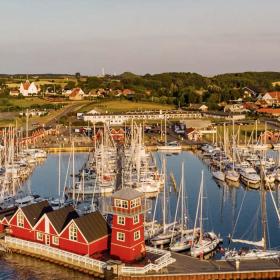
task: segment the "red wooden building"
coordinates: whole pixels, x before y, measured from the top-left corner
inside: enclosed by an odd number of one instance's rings
[[[62,231],[72,219],[79,217],[78,213],[76,212],[72,206],[67,206],[54,211],[49,212],[44,214],[36,224],[34,227],[36,241],[42,243],[56,247],[60,247],[59,236]]]
[[[18,208],[18,209],[12,217],[9,222],[10,234],[14,237],[20,238],[25,240],[36,241],[35,235],[35,231],[33,229],[36,224],[39,220],[44,214],[49,212],[53,210],[47,201],[43,201],[36,203],[32,204],[22,207]]]
[[[97,211],[85,215],[71,220],[62,232],[59,238],[60,244],[60,248],[69,251],[84,255],[91,255],[97,252],[100,252],[108,249],[111,230],[103,216]]]
[[[0,211],[0,233],[3,233],[8,226],[9,226],[9,222],[12,217],[15,213],[17,211],[18,207],[14,207],[6,209]]]
[[[146,252],[145,248],[144,231],[144,219],[143,214],[145,210],[143,201],[144,197],[142,193],[130,188],[125,188],[113,194],[112,199],[112,213],[113,215],[112,230],[110,252],[111,255],[117,257],[122,260],[128,262],[132,262],[140,259],[144,257]]]
[[[83,216],[79,216],[72,206],[64,207],[54,211],[50,206],[46,200],[41,202],[22,207],[17,210],[14,213],[9,222],[10,234],[14,237],[40,243],[78,254],[85,255],[89,255],[109,249],[109,241],[111,230],[108,224],[101,214],[97,211]]]

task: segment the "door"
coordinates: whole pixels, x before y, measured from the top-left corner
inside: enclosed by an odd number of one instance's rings
[[[45,236],[45,243],[46,245],[50,245],[50,237],[47,233]]]

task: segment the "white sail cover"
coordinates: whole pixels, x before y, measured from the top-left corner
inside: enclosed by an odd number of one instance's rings
[[[264,247],[264,240],[263,238],[259,241],[252,241],[248,240],[236,239],[231,239],[232,242],[241,243],[242,243],[255,246],[258,247]]]

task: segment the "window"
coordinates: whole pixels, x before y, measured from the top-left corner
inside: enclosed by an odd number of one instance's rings
[[[135,207],[139,206],[141,201],[140,198],[136,198],[138,199],[135,199],[130,202],[130,206],[131,208],[135,208]]]
[[[121,225],[125,225],[125,217],[122,216],[118,216],[117,219],[117,224]]]
[[[139,223],[139,215],[135,215],[133,218],[133,224],[135,224]]]
[[[19,213],[17,215],[17,226],[20,227],[24,227],[24,216],[22,212],[20,210]]]
[[[128,206],[128,201],[124,200],[122,200],[122,208],[126,208],[127,210]]]
[[[121,232],[117,232],[117,240],[120,241],[125,241],[125,233]]]
[[[115,201],[115,206],[117,207],[121,207],[121,200],[117,199]]]
[[[43,239],[43,234],[41,232],[37,232],[37,240],[38,240],[42,241]]]
[[[134,233],[134,240],[139,240],[140,238],[140,231],[139,230],[135,232]]]
[[[52,239],[52,243],[55,245],[59,245],[59,238],[57,236],[53,236]]]
[[[115,199],[115,205],[116,207],[125,208],[127,209],[128,207],[128,201],[125,200]]]
[[[69,239],[75,241],[77,241],[77,226],[76,228],[75,224],[72,224],[69,229]]]

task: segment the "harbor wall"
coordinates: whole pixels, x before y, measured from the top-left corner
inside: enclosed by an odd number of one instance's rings
[[[280,279],[280,270],[263,270],[261,271],[243,271],[229,272],[209,273],[175,274],[150,275],[132,276],[119,276],[118,280],[211,280],[222,279],[226,280],[255,279]]]

